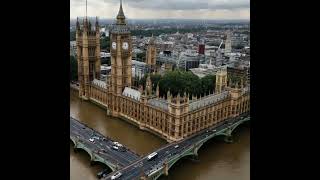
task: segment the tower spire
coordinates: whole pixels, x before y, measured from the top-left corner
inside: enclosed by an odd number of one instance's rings
[[[117,24],[120,25],[125,25],[126,24],[125,21],[125,17],[122,6],[122,0],[120,0],[120,6],[119,11],[117,17]]]

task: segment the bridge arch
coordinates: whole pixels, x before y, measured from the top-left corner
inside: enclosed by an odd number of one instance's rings
[[[93,159],[90,160],[93,162],[97,162],[105,165],[106,166],[110,169],[111,169],[112,172],[118,169],[117,168],[117,167],[111,163],[95,156],[96,155],[93,155]]]
[[[214,134],[208,137],[196,145],[195,150],[194,148],[194,152],[197,156],[198,154],[198,152],[200,148],[210,140],[217,137],[222,136],[227,136],[229,135],[225,132],[221,132],[221,133]]]
[[[176,158],[172,161],[168,162],[168,170],[169,172],[171,168],[179,161],[188,156],[194,156],[195,154],[194,155],[192,148],[191,150]],[[150,179],[154,180],[158,179],[162,176],[164,176],[166,175],[162,172],[164,171],[162,168],[161,172],[162,171],[161,173],[158,173]]]
[[[171,162],[168,162],[168,172],[171,168],[172,166],[173,168],[174,164],[175,164],[180,160],[188,156],[194,156],[195,155],[192,150],[191,152],[189,152],[185,154],[184,154],[181,156],[175,159]]]
[[[70,139],[74,146],[76,145],[76,140],[75,142],[74,138],[70,137]]]
[[[231,132],[231,133],[238,127],[251,119],[248,118],[246,118],[238,122],[233,126],[232,126],[230,130]]]
[[[232,125],[232,127],[221,132],[216,133],[204,139],[199,143],[198,144],[195,149],[195,151],[194,149],[196,155],[198,154],[198,150],[208,141],[215,137],[221,136],[225,136],[227,137],[231,136],[234,130],[241,125],[246,122],[250,120],[250,117],[246,118],[245,118]]]
[[[74,138],[70,138],[74,145],[74,149],[80,149],[87,153],[90,157],[90,161],[93,162],[97,162],[101,163],[105,165],[113,171],[117,170],[116,169],[116,167],[112,164],[111,163],[100,158],[96,156],[94,152],[80,143],[75,140]]]

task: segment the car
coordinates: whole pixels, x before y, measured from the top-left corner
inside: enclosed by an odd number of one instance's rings
[[[179,148],[179,145],[175,145],[174,148]]]
[[[119,172],[115,173],[115,174],[111,176],[111,180],[113,180],[119,178],[122,174]]]
[[[119,150],[119,147],[115,146],[112,146],[112,149],[117,150]]]
[[[212,132],[216,132],[216,129],[213,129]]]
[[[123,145],[119,143],[116,145],[119,147],[123,147]]]
[[[114,142],[113,144],[119,147],[123,147],[123,145],[118,142]]]
[[[94,139],[92,138],[89,139],[90,142],[94,142]]]
[[[95,136],[92,138],[99,140],[99,137]]]

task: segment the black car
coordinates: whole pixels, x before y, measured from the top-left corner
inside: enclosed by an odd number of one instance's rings
[[[106,169],[102,171],[97,174],[97,176],[99,179],[103,177],[108,171],[108,169]]]

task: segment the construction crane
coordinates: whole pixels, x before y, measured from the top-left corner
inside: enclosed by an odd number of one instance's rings
[[[222,43],[223,45],[223,40],[222,40],[218,48],[218,50],[220,50]]]

